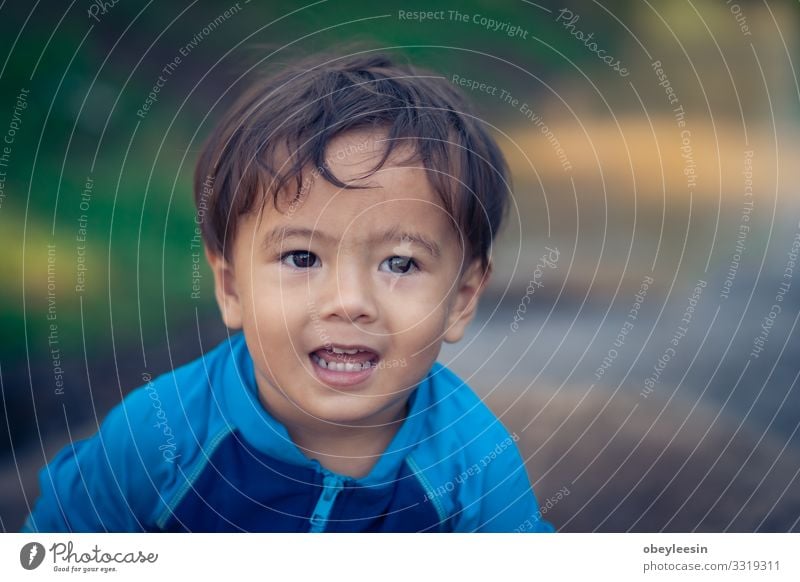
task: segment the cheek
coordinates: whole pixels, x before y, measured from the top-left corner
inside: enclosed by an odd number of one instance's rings
[[[451,296],[455,288],[455,277],[440,267],[435,267],[436,273],[427,272],[423,274],[394,280],[388,279],[382,280],[379,285],[387,292],[383,294],[387,302],[393,302],[418,305],[422,309],[429,312],[434,310]]]
[[[298,310],[304,310],[307,303],[309,291],[309,283],[306,277],[290,276],[283,276],[278,269],[270,266],[256,272],[247,289],[249,300],[259,318],[279,321],[283,321],[284,314],[287,320],[291,317],[295,317]]]
[[[426,350],[435,345],[440,338],[443,331],[446,318],[445,303],[438,303],[422,304],[415,302],[408,305],[391,316],[391,324],[387,327],[393,331],[393,341],[402,351],[410,353]]]
[[[453,290],[448,279],[444,278],[430,279],[421,284],[409,282],[405,288],[401,288],[399,283],[392,292],[383,295],[381,314],[391,323],[388,327],[403,335],[418,336],[422,338],[431,338],[442,332],[453,298]]]
[[[392,291],[384,295],[386,304],[402,311],[408,317],[420,321],[429,317],[441,317],[443,312],[446,312],[455,292],[455,284],[451,278],[445,276],[429,277],[414,280],[401,281],[395,285]]]
[[[248,297],[245,307],[245,326],[266,346],[273,350],[280,349],[282,345],[291,350],[291,338],[295,336],[307,318],[306,304],[303,297],[295,295],[255,291],[254,295]]]

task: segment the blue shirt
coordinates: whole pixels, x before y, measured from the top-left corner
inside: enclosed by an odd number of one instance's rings
[[[374,532],[462,531],[467,532],[554,531],[551,525],[543,521],[513,437],[466,384],[438,361],[410,395],[408,416],[368,476],[356,479],[328,471],[316,460],[307,458],[292,442],[285,427],[265,410],[258,399],[253,364],[242,334],[236,334],[199,359],[149,382],[131,393],[109,413],[95,436],[67,445],[40,473],[41,495],[22,531],[57,532],[149,531]]]

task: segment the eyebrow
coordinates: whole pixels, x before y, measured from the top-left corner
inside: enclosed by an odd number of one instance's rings
[[[367,244],[376,244],[392,242],[401,243],[407,241],[419,245],[435,258],[439,258],[442,254],[439,245],[434,241],[418,233],[394,227],[382,233],[377,233],[367,238]],[[269,232],[263,239],[263,247],[267,248],[281,243],[284,239],[293,238],[317,239],[323,242],[337,244],[339,239],[321,231],[303,227],[287,226],[285,227],[278,227]]]

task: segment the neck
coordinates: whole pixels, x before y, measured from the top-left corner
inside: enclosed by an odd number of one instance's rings
[[[408,413],[408,396],[396,401],[368,419],[361,420],[362,425],[345,425],[316,420],[303,413],[298,413],[297,409],[281,395],[277,402],[262,390],[259,390],[259,399],[266,410],[285,426],[292,440],[306,457],[318,460],[322,466],[333,472],[355,478],[360,478],[368,475],[401,426]]]
[[[407,402],[402,400],[390,416],[391,420],[387,421],[374,422],[375,426],[370,427],[332,426],[328,424],[322,427],[316,426],[293,426],[289,431],[292,440],[307,457],[316,459],[328,470],[355,478],[359,478],[368,475],[399,429],[407,414]]]

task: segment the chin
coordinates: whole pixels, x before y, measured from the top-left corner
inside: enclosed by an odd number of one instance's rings
[[[324,398],[325,402],[316,401],[307,407],[303,407],[308,414],[324,422],[345,425],[385,425],[384,421],[380,420],[385,414],[386,407],[392,404],[385,402],[378,403],[376,398],[368,396],[356,397],[348,395],[334,394],[332,398]]]

